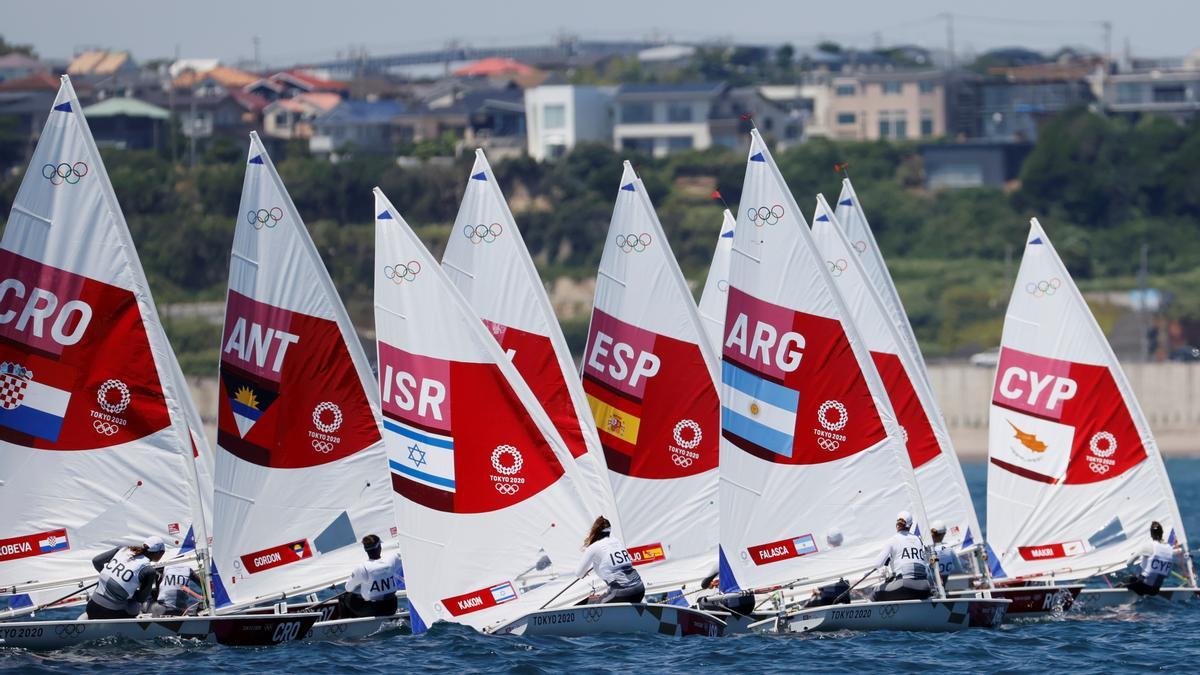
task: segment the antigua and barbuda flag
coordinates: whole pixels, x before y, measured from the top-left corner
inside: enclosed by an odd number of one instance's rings
[[[277,398],[279,394],[245,378],[240,377],[227,366],[222,371],[223,381],[230,408],[240,436],[244,438],[254,425]]]

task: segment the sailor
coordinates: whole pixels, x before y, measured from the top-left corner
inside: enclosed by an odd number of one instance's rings
[[[1171,571],[1173,565],[1174,551],[1172,546],[1162,541],[1163,529],[1159,522],[1155,521],[1150,524],[1150,535],[1151,541],[1146,543],[1130,562],[1138,565],[1139,573],[1130,577],[1124,586],[1141,596],[1150,595],[1157,595],[1164,581]]]
[[[952,546],[942,543],[948,528],[940,521],[934,521],[931,525],[930,531],[933,542],[933,551],[939,574],[944,586],[951,574],[962,574],[966,572],[957,553]]]
[[[367,534],[362,540],[363,547],[368,557],[367,561],[354,569],[346,583],[346,590],[340,599],[341,618],[376,616],[389,616],[396,613],[398,604],[396,594],[398,588],[397,579],[402,576],[397,555],[382,556],[382,540],[374,534]]]
[[[161,559],[165,551],[165,544],[159,536],[151,536],[146,538],[140,546],[118,547],[93,558],[92,564],[99,573],[96,590],[89,598],[85,614],[88,619],[120,619],[138,617],[140,607],[151,597],[157,576],[154,563]]]
[[[621,602],[636,603],[641,602],[645,594],[645,588],[641,577],[633,567],[631,555],[621,541],[611,535],[611,523],[601,515],[594,522],[585,541],[584,554],[577,570],[577,578],[582,578],[592,569],[608,586],[607,593],[597,601],[601,603]]]
[[[930,575],[928,567],[928,553],[920,538],[910,532],[912,517],[908,511],[902,511],[896,516],[896,534],[890,538],[881,551],[875,563],[876,568],[888,566],[890,573],[889,577],[875,589],[871,597],[872,601],[887,601],[929,598],[931,594]]]
[[[165,566],[157,582],[157,589],[153,596],[155,600],[150,604],[149,610],[152,616],[158,617],[167,616],[180,616],[188,612],[190,598],[204,598],[191,588],[192,584],[199,588],[200,580],[193,563],[181,562]]]

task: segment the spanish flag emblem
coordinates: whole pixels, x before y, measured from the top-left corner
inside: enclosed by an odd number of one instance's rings
[[[599,430],[632,445],[636,445],[640,426],[640,418],[632,413],[618,408],[589,394],[587,398],[596,425]]]

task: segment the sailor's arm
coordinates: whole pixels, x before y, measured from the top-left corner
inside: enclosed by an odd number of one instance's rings
[[[120,547],[115,547],[110,550],[94,557],[92,561],[93,567],[99,572],[113,557],[119,551]]]

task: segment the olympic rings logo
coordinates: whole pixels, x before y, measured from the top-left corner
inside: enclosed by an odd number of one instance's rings
[[[331,402],[326,401],[318,404],[314,409],[312,415],[312,420],[315,427],[320,431],[324,433],[334,433],[339,429],[343,422],[343,415],[339,406]],[[332,422],[327,423],[323,421],[323,413],[332,412],[333,416]]]
[[[43,166],[42,171],[43,177],[55,186],[61,185],[65,183],[70,184],[75,184],[88,174],[89,168],[85,162],[78,161],[72,164],[62,163],[54,164],[48,163]]]
[[[314,439],[311,442],[313,449],[318,452],[325,454],[330,452],[335,448],[332,442]]]
[[[840,431],[845,427],[848,421],[848,411],[844,404],[839,401],[833,400],[826,400],[818,409],[817,414],[820,425],[825,429],[829,431]],[[831,422],[826,416],[830,410],[836,411],[838,415],[837,419]]]
[[[826,451],[832,452],[837,450],[841,447],[839,441],[822,437],[818,437],[817,440],[818,447]]]
[[[107,436],[114,436],[119,430],[119,426],[115,424],[101,420],[93,420],[93,428],[98,433]]]
[[[1102,463],[1096,462],[1089,462],[1089,467],[1092,471],[1096,473],[1101,474],[1107,473],[1111,468],[1107,465]]]
[[[478,244],[482,242],[490,243],[496,240],[503,232],[503,227],[498,223],[494,223],[486,226],[482,224],[464,226],[463,233],[473,244]]]
[[[886,605],[880,609],[880,613],[882,617],[886,618],[890,618],[896,615],[899,609],[894,605]]]
[[[645,232],[638,234],[620,234],[615,236],[615,243],[623,253],[639,252],[645,251],[648,246],[652,243],[652,238],[650,234]]]
[[[1092,453],[1098,457],[1103,458],[1111,457],[1117,451],[1117,441],[1115,437],[1112,433],[1105,431],[1101,431],[1092,436],[1089,443],[1089,447]],[[1102,440],[1105,446],[1100,446]]]
[[[384,276],[398,285],[405,281],[412,282],[421,271],[421,266],[419,262],[412,260],[407,263],[403,263],[384,267]]]
[[[785,213],[785,209],[782,205],[776,204],[770,207],[762,206],[756,208],[752,207],[747,210],[747,214],[751,222],[757,227],[762,227],[764,224],[774,226],[781,220]]]
[[[831,275],[838,278],[844,272],[848,269],[848,262],[844,259],[839,259],[835,261],[827,261]]]
[[[510,483],[496,483],[494,485],[497,491],[501,494],[508,496],[514,495],[519,491],[520,487],[519,485]]]
[[[717,281],[717,288],[719,292],[726,293],[729,287],[729,281],[722,279]]]
[[[1038,298],[1055,294],[1056,291],[1060,288],[1062,283],[1060,279],[1056,278],[1027,283],[1025,287],[1026,292]]]
[[[523,465],[523,458],[519,450],[510,445],[500,445],[495,448],[491,455],[491,463],[494,469],[499,473],[506,476],[514,475],[522,469]],[[501,459],[506,456],[511,457],[511,465],[506,465],[501,462]]]
[[[672,461],[678,466],[685,468],[690,467],[693,463],[693,459],[691,458],[676,454],[672,454]]]
[[[60,637],[75,637],[85,632],[86,626],[78,624],[66,624],[56,626],[55,629],[56,634]]]
[[[603,615],[603,610],[594,608],[583,609],[583,614],[586,621],[592,623],[600,621]]]
[[[247,211],[247,222],[255,227],[255,229],[261,229],[264,227],[273,228],[279,223],[283,216],[282,208],[274,207],[268,210],[262,208],[255,210]]]
[[[104,411],[113,414],[119,414],[126,410],[131,400],[131,394],[127,385],[118,379],[108,379],[98,388],[97,395],[97,403]],[[108,399],[108,394],[115,389],[118,390],[120,397],[117,403],[111,403]]]
[[[676,424],[673,429],[673,436],[675,443],[684,449],[693,449],[699,445],[703,436],[700,425],[691,419],[683,419]],[[683,439],[683,430],[691,430],[691,437],[688,441]]]
[[[867,249],[867,245],[865,241],[861,240],[858,240],[852,243],[852,247],[860,254],[864,253]]]

